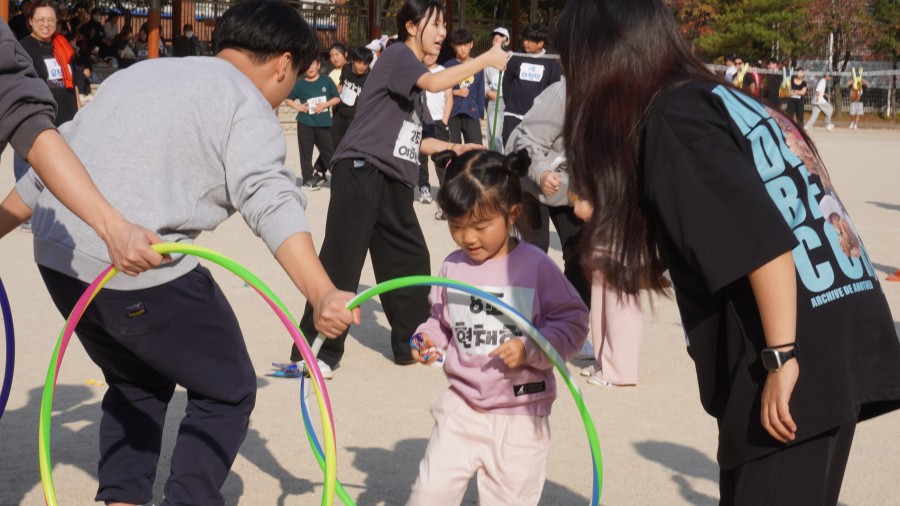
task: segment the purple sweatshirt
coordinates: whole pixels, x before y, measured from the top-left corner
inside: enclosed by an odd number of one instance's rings
[[[556,384],[551,362],[533,342],[506,317],[480,299],[452,289],[434,286],[429,297],[432,307],[431,317],[416,330],[428,335],[437,347],[447,348],[443,367],[451,386],[473,409],[511,415],[549,415],[556,395]],[[568,360],[578,352],[586,339],[588,328],[588,310],[573,287],[552,260],[538,248],[521,241],[509,255],[476,265],[461,249],[451,253],[444,261],[439,276],[469,283],[495,295],[531,320],[564,359]],[[527,365],[513,369],[508,368],[499,357],[489,357],[489,353],[513,337],[525,342]]]

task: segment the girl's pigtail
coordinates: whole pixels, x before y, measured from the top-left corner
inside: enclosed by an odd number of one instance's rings
[[[447,170],[450,166],[458,157],[456,152],[450,149],[442,151],[432,154],[431,158],[435,164],[435,166],[444,170]]]
[[[527,176],[529,167],[531,163],[531,159],[526,149],[521,149],[506,155],[506,165],[516,176],[521,177]]]

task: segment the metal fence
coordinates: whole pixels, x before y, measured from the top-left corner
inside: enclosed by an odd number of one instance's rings
[[[900,84],[900,70],[890,70],[890,63],[884,62],[856,62],[855,68],[863,68],[863,77],[870,84],[861,97],[865,112],[890,117],[898,114],[896,106]],[[833,104],[838,114],[849,111],[850,102],[849,93],[849,85],[852,79],[852,71],[845,72],[833,72],[829,92],[832,98],[839,96],[841,101]],[[798,65],[805,69],[804,78],[809,90],[803,99],[807,112],[812,109],[811,102],[816,85],[826,72],[821,71],[822,66],[811,62],[800,61]],[[770,76],[781,79],[781,71],[774,72],[764,69],[755,70],[766,78]],[[719,75],[724,75],[726,67],[722,65],[711,65],[706,66]],[[835,93],[837,87],[841,88],[840,93]]]

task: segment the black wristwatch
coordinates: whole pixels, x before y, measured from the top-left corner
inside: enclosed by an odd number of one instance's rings
[[[800,352],[799,344],[793,343],[789,345],[784,345],[777,347],[767,348],[763,349],[760,355],[764,368],[770,371],[779,371],[786,362],[799,356]],[[787,346],[793,346],[793,349],[787,352],[783,352],[778,349]]]

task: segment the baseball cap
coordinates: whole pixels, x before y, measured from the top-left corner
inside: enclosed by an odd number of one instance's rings
[[[511,38],[507,29],[503,27],[499,27],[495,29],[491,32],[491,36],[492,38],[494,34],[500,34],[502,35],[507,39]]]
[[[366,48],[373,51],[382,51],[384,48],[384,46],[380,40],[376,39],[374,39],[368,44],[364,47]]]

